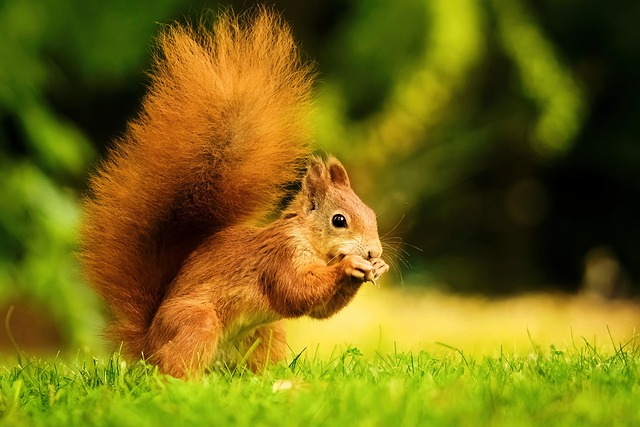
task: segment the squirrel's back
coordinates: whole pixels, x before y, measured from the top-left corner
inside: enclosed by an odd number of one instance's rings
[[[287,185],[298,180],[308,154],[308,132],[305,126],[313,75],[309,66],[302,62],[290,31],[277,16],[261,9],[255,16],[236,17],[230,14],[219,16],[211,32],[202,25],[195,29],[174,25],[159,36],[159,50],[151,76],[151,84],[138,117],[131,122],[90,182],[90,194],[84,205],[84,220],[81,232],[81,257],[87,279],[108,304],[114,320],[107,334],[116,342],[125,342],[124,352],[137,357],[144,348],[145,334],[166,292],[185,259],[207,235],[232,225],[258,219],[273,211],[285,193]]]

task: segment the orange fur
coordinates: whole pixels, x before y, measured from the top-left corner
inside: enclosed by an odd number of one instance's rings
[[[125,355],[134,358],[144,354],[165,372],[180,377],[199,374],[217,358],[229,362],[246,361],[252,369],[259,370],[267,363],[285,358],[284,332],[278,319],[306,315],[326,318],[347,304],[364,280],[372,280],[389,268],[379,258],[381,252],[374,213],[351,191],[346,171],[335,158],[324,161],[309,157],[308,133],[304,125],[311,95],[312,75],[310,67],[302,62],[290,32],[276,16],[263,10],[246,21],[228,14],[217,20],[213,34],[201,27],[198,31],[178,26],[171,27],[159,37],[160,56],[156,59],[150,88],[140,112],[90,183],[91,193],[85,202],[82,231],[82,262],[90,284],[103,296],[114,317],[107,334],[115,343],[122,343]],[[280,218],[262,229],[251,224],[274,212],[290,184],[299,179],[304,167],[309,167],[300,192]],[[331,219],[338,209],[352,225],[348,230],[332,228]]]

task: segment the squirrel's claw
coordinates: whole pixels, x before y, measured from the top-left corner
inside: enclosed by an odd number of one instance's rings
[[[370,282],[374,283],[375,286],[376,284],[375,279],[376,281],[377,277],[375,272],[372,268],[372,270],[368,272],[365,276],[364,281],[366,282]]]
[[[374,285],[378,286],[376,282],[381,276],[389,270],[389,265],[380,258],[375,258],[370,261],[372,266],[372,269],[370,273],[367,277],[367,281],[371,281]]]

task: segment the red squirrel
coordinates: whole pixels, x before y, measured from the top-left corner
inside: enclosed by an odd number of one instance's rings
[[[327,318],[347,305],[364,282],[377,280],[390,267],[380,258],[382,251],[375,214],[353,193],[345,167],[333,157],[323,160],[310,154],[309,133],[305,127],[313,80],[313,68],[302,60],[289,28],[272,12],[263,10],[242,19],[227,12],[218,18],[212,30],[172,25],[160,35],[149,88],[140,111],[90,180],[81,230],[81,261],[89,283],[104,299],[113,317],[106,336],[122,347],[123,356],[132,359],[143,357],[163,372],[181,378],[199,376],[216,361],[247,364],[254,372],[285,358],[286,348],[282,319],[300,317]],[[297,181],[300,189],[277,219],[265,224],[265,219],[277,211]]]

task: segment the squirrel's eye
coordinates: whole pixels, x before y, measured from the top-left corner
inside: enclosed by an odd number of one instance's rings
[[[341,214],[337,214],[333,216],[332,221],[332,225],[337,228],[346,228],[347,226],[347,222],[345,217]]]

